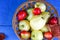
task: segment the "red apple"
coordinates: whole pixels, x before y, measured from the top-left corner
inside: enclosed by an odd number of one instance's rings
[[[21,34],[20,34],[22,38],[26,39],[30,38],[30,32],[25,31],[21,31]]]
[[[19,11],[17,15],[18,21],[24,20],[27,16],[27,12],[23,10]]]
[[[37,15],[41,14],[41,12],[40,8],[34,8],[33,10],[33,14],[36,15]]]
[[[50,32],[45,32],[44,35],[45,38],[51,39],[52,37],[52,33]]]
[[[4,40],[5,38],[5,34],[1,33],[0,34],[0,40]]]
[[[52,17],[51,19],[50,17],[49,24],[53,25],[58,23],[56,22],[58,22],[57,17]]]

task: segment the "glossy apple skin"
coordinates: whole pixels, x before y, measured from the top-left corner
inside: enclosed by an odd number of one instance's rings
[[[42,40],[43,38],[43,33],[40,31],[35,30],[33,31],[32,31],[31,35],[31,39],[34,40]]]
[[[45,32],[44,35],[45,38],[51,39],[53,36],[52,37],[52,32]]]
[[[22,30],[20,34],[22,38],[26,39],[30,38],[30,32],[28,32],[24,30],[23,32]]]
[[[45,4],[41,2],[37,2],[35,5],[35,8],[37,8],[37,7],[41,9],[41,12],[45,12],[46,8],[46,5]]]
[[[17,15],[18,21],[24,20],[27,16],[27,12],[23,10],[19,11]]]
[[[30,29],[30,25],[29,21],[25,20],[23,20],[19,22],[19,30],[24,31],[22,30],[29,31]]]
[[[51,19],[50,17],[49,24],[53,25],[58,23],[58,21],[57,17],[52,17]]]
[[[34,8],[33,10],[33,14],[36,15],[37,15],[41,14],[41,12],[40,8]]]

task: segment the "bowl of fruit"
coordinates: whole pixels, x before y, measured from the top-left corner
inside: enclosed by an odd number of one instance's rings
[[[59,31],[59,27],[57,27],[57,26],[59,24],[58,22],[60,21],[58,21],[58,14],[55,8],[50,4],[44,0],[35,0],[35,1],[31,1],[31,0],[24,3],[18,7],[13,17],[12,24],[13,25],[13,28],[17,36],[18,36],[19,39],[21,39],[21,40],[45,40],[46,38],[47,40],[52,40],[54,37],[58,37],[59,33],[60,33],[60,31]],[[58,32],[58,36],[57,33],[54,32]],[[54,26],[56,26],[55,28]],[[55,31],[56,30],[56,31]],[[57,30],[58,30],[58,31]]]

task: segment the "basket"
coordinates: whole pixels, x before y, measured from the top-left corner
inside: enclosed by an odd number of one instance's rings
[[[32,6],[37,2],[43,2],[45,5],[46,3],[47,9],[46,11],[48,11],[52,14],[54,14],[54,16],[58,17],[58,14],[55,8],[50,4],[44,0],[37,0],[33,1],[35,0],[30,0],[24,3],[19,6],[14,14],[12,21],[13,28],[17,36],[20,40],[24,40],[26,39],[22,39],[19,35],[20,31],[18,29],[18,22],[16,16],[20,9],[21,10],[25,10],[24,9],[26,10],[30,7],[34,7]],[[28,40],[30,40],[29,38]]]

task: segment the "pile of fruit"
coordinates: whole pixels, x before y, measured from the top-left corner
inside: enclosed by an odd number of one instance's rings
[[[43,40],[44,38],[48,39],[52,39],[53,35],[52,33],[48,28],[47,24],[51,24],[52,25],[57,24],[57,17],[52,16],[51,18],[51,13],[47,12],[46,11],[46,5],[43,3],[36,2],[38,3],[34,4],[34,8],[29,8],[26,10],[20,10],[17,14],[18,22],[18,24],[19,22],[18,27],[20,31],[20,37],[27,40],[29,39],[36,40]]]

